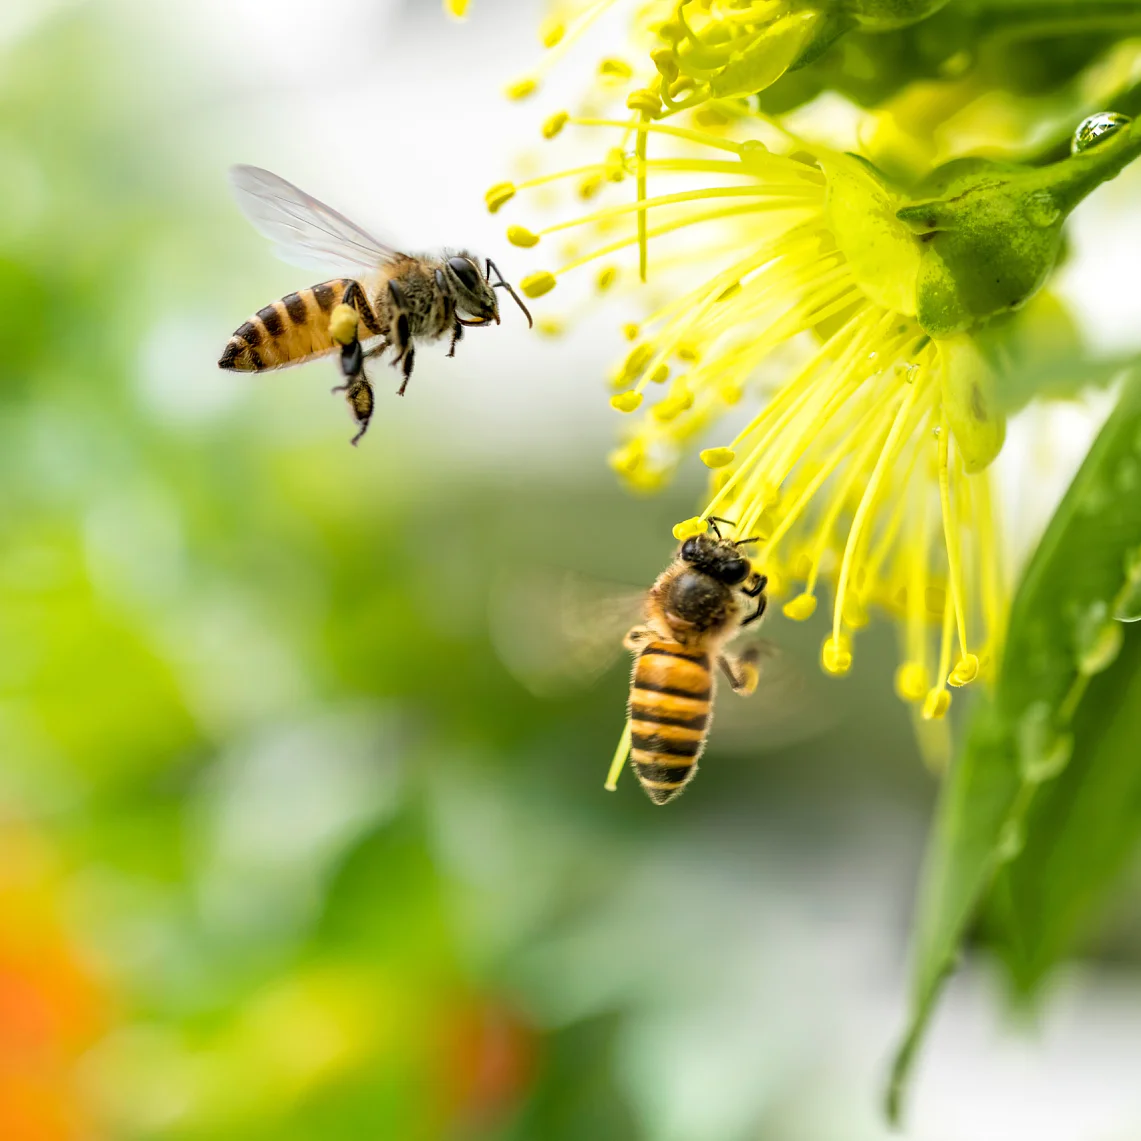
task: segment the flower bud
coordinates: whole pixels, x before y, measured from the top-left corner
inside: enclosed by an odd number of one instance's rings
[[[1071,210],[1098,185],[1113,177],[1141,151],[1141,130],[1135,125],[1108,133],[1086,148],[1050,166],[1033,168],[979,159],[958,159],[936,170],[919,189],[926,199],[901,208],[896,215],[919,239],[922,251],[916,287],[917,319],[932,337],[948,337],[1023,306],[1041,288],[1054,268],[1061,246],[1063,222]]]

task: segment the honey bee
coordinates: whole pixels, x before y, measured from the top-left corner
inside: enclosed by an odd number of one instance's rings
[[[662,805],[675,798],[693,777],[708,736],[714,692],[714,663],[722,670],[736,694],[753,694],[759,680],[758,649],[754,646],[735,656],[724,648],[745,627],[760,619],[765,611],[767,577],[754,571],[741,548],[757,539],[724,540],[717,525],[728,521],[710,518],[710,532],[685,539],[670,566],[656,580],[645,599],[645,622],[630,629],[624,639],[625,648],[635,654],[628,707],[632,766],[652,802]]]
[[[339,351],[343,383],[332,390],[344,393],[359,430],[351,441],[355,446],[367,430],[374,408],[373,389],[365,374],[365,361],[393,349],[392,362],[404,375],[397,393],[403,396],[413,369],[416,341],[435,341],[451,333],[450,358],[467,328],[501,323],[496,288],[506,288],[532,325],[532,317],[521,299],[489,258],[484,270],[467,250],[420,256],[404,254],[372,236],[339,213],[287,181],[263,169],[244,165],[231,168],[230,179],[238,205],[257,231],[276,243],[276,252],[287,262],[309,268],[342,268],[348,274],[290,294],[261,309],[233,333],[218,363],[223,370],[260,371],[295,364]]]

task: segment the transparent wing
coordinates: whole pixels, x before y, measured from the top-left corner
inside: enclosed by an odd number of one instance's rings
[[[817,736],[833,727],[842,718],[843,708],[824,689],[815,666],[790,648],[746,633],[726,648],[732,658],[752,646],[758,650],[759,681],[755,693],[742,698],[734,694],[720,674],[713,724],[714,741],[718,750],[746,754],[775,749]]]
[[[238,206],[257,231],[274,243],[277,255],[287,263],[310,269],[330,270],[339,268],[372,269],[401,257],[396,250],[372,236],[338,212],[271,172],[254,166],[240,165],[230,168],[230,181]]]
[[[628,629],[641,622],[646,589],[595,581],[564,571],[539,566],[501,572],[493,581],[489,601],[490,632],[497,652],[507,669],[536,696],[548,697],[574,692],[589,687],[616,661],[626,653],[621,642]]]

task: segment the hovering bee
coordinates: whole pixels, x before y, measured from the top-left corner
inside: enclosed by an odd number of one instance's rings
[[[288,295],[263,308],[235,331],[218,362],[223,369],[254,371],[283,367],[339,351],[344,383],[332,390],[344,393],[359,429],[351,442],[356,445],[367,429],[374,407],[373,389],[364,372],[365,361],[393,349],[392,366],[401,368],[404,377],[397,393],[403,396],[413,369],[416,340],[433,341],[451,333],[450,358],[467,327],[501,323],[495,288],[506,288],[532,324],[527,307],[489,258],[483,271],[474,256],[465,251],[428,256],[408,256],[381,242],[337,212],[285,180],[265,170],[245,165],[231,168],[230,179],[239,208],[259,232],[276,243],[276,252],[286,261],[308,268],[342,268],[352,273]]]
[[[654,582],[645,600],[645,623],[629,630],[624,639],[625,648],[635,654],[628,707],[632,767],[651,800],[661,805],[676,797],[694,775],[708,735],[714,690],[713,662],[718,665],[737,694],[750,695],[759,683],[758,649],[752,646],[739,655],[730,655],[724,648],[743,628],[760,619],[765,611],[767,577],[752,571],[751,564],[740,548],[757,539],[723,540],[717,525],[728,521],[709,518],[710,532],[686,539],[669,567]]]

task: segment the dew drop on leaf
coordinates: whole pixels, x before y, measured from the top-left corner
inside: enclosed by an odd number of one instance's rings
[[[1085,119],[1076,130],[1071,143],[1071,153],[1079,153],[1088,149],[1123,127],[1130,124],[1131,120],[1128,116],[1114,112],[1100,112]]]
[[[1042,190],[1029,195],[1025,208],[1027,220],[1033,225],[1042,228],[1052,226],[1061,216],[1061,210],[1053,194],[1048,191]]]
[[[1132,622],[1141,620],[1141,546],[1137,546],[1127,552],[1124,560],[1125,584],[1115,601],[1114,618],[1122,622]]]

